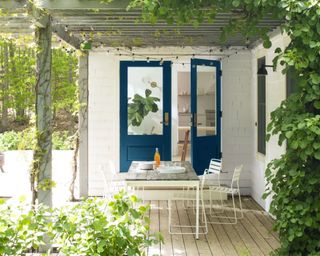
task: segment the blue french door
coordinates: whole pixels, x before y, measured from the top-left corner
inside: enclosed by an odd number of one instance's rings
[[[161,156],[161,160],[171,160],[171,62],[167,61],[162,62],[156,61],[121,61],[120,64],[120,172],[127,172],[132,161],[151,161],[154,157],[155,149],[158,148]]]
[[[191,154],[192,164],[198,175],[203,174],[204,169],[208,168],[209,164],[211,158],[221,158],[221,110],[221,65],[219,61],[198,59],[191,59],[191,112],[192,116],[191,137]]]

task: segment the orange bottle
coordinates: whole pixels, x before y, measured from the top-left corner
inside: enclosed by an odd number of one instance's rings
[[[158,149],[157,147],[154,155],[155,166],[158,167],[160,166],[160,154],[158,150]]]

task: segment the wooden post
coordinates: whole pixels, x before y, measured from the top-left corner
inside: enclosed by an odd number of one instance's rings
[[[79,191],[80,197],[88,197],[88,56],[86,53],[82,53],[82,54],[79,58],[79,100],[80,104],[79,117],[79,139],[80,143],[79,150]]]
[[[36,29],[36,40],[38,49],[36,55],[37,60],[36,73],[37,77],[36,84],[36,117],[37,139],[37,146],[34,153],[34,167],[33,169],[38,179],[36,191],[38,192],[38,202],[52,207],[52,189],[50,185],[52,177],[52,110],[51,87],[51,58],[52,54],[51,49],[52,32],[51,23],[51,17],[47,14],[41,13],[40,10],[41,24],[38,22]]]

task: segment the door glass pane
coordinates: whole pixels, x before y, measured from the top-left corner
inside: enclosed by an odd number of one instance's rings
[[[197,136],[208,136],[216,134],[216,67],[206,66],[197,66]]]
[[[128,135],[162,135],[163,133],[163,92],[162,88],[163,84],[163,67],[129,67],[128,70]]]

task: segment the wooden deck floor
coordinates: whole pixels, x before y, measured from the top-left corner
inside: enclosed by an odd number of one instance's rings
[[[279,240],[277,234],[272,230],[273,220],[263,212],[263,211],[252,198],[243,198],[244,218],[235,225],[208,224],[209,231],[207,235],[200,235],[200,239],[196,240],[194,235],[170,235],[168,232],[168,213],[166,201],[155,201],[149,202],[152,207],[150,211],[151,227],[152,232],[161,232],[164,237],[165,243],[148,248],[148,255],[183,255],[198,256],[223,255],[228,256],[239,255],[243,256],[250,255],[254,256],[267,255],[271,252],[279,247]],[[190,223],[194,223],[195,217],[191,209],[185,210],[182,206],[181,202],[177,202],[173,205],[172,218],[175,223],[182,225],[190,225]],[[182,230],[187,232],[187,229]]]

